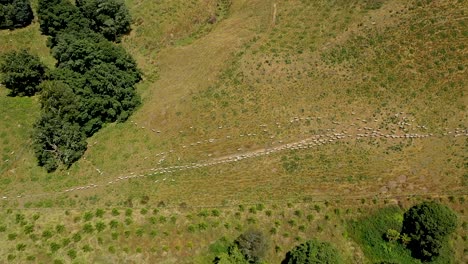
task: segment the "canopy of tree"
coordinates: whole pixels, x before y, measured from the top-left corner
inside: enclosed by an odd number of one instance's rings
[[[87,135],[91,135],[101,128],[103,123],[126,120],[131,113],[140,103],[139,97],[134,88],[135,84],[140,81],[141,75],[134,61],[122,48],[111,43],[97,33],[80,31],[82,32],[65,32],[57,35],[55,44],[52,49],[53,56],[57,59],[57,70],[52,74],[54,79],[62,81],[70,85],[79,99],[79,107],[80,111],[77,117],[78,123]]]
[[[31,54],[26,50],[22,50],[20,51],[15,51],[5,54],[0,63],[0,70],[3,74],[3,82],[6,88],[11,90],[11,96],[33,96],[39,89],[39,85],[44,78],[47,70],[40,60],[39,57]]]
[[[315,240],[310,240],[306,242],[297,246],[287,253],[285,258],[282,263],[285,264],[300,264],[304,263],[317,264],[321,263],[336,264],[342,263],[340,256],[336,248],[331,244],[326,242],[322,242]]]
[[[41,96],[41,107],[42,111],[41,116],[35,125],[34,141],[35,151],[39,164],[47,169],[47,171],[53,171],[61,164],[68,167],[82,156],[87,146],[85,134],[81,130],[78,124],[74,122],[78,112],[77,103],[78,99],[69,86],[59,81],[46,81],[41,84],[42,91]]]
[[[76,4],[85,18],[89,19],[91,29],[101,34],[108,39],[112,41],[119,40],[122,35],[130,32],[131,21],[131,17],[129,12],[122,0],[77,0]]]
[[[38,17],[39,19],[41,32],[45,35],[54,36],[60,32],[64,30],[79,30],[89,28],[89,21],[82,16],[77,7],[67,0],[38,0]]]
[[[411,240],[408,246],[415,257],[425,261],[430,261],[435,257],[439,256],[441,249],[446,242],[447,244],[447,238],[455,229],[457,225],[457,217],[455,213],[446,206],[435,202],[424,202],[410,208],[404,215],[402,233],[407,234]]]
[[[265,255],[268,249],[268,243],[267,239],[261,231],[255,230],[248,230],[239,236],[234,242],[234,243],[239,250],[244,256],[245,260],[246,260],[250,263],[259,263]]]
[[[10,29],[22,27],[26,26],[30,24],[34,17],[30,4],[29,0],[0,0],[0,29],[5,28]]]
[[[216,257],[213,263],[218,264],[248,264],[249,262],[245,259],[244,255],[240,251],[237,246],[233,245],[234,246],[229,247],[228,252],[220,254],[220,255]]]

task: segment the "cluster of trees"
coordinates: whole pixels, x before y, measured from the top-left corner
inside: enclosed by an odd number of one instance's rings
[[[34,17],[30,4],[30,0],[0,0],[0,29],[4,28],[9,29],[17,28],[22,27],[29,25],[32,21]]]
[[[215,258],[214,263],[219,264],[237,264],[264,263],[263,259],[267,252],[269,247],[268,240],[261,231],[251,229],[240,235],[228,249],[227,251],[219,255]],[[332,244],[313,239],[297,246],[289,251],[282,262],[282,264],[294,264],[315,263],[342,264],[342,260],[338,251]]]
[[[76,1],[76,6],[67,0],[40,0],[38,7],[39,22],[42,33],[50,36],[48,43],[53,56],[57,61],[55,70],[50,73],[50,81],[43,87],[42,102],[42,114],[35,127],[35,149],[39,164],[44,166],[49,171],[53,171],[61,164],[69,166],[81,157],[86,149],[86,138],[99,130],[106,122],[125,121],[140,103],[140,99],[135,89],[135,85],[141,80],[141,74],[133,58],[121,47],[110,41],[118,39],[129,31],[131,19],[128,10],[121,0],[84,0]],[[58,100],[59,96],[66,99]]]
[[[48,44],[57,63],[55,69],[49,70],[40,62],[39,58],[25,51],[7,53],[0,65],[0,71],[4,74],[3,83],[11,91],[10,95],[31,96],[41,91],[41,116],[35,125],[34,136],[34,147],[39,164],[49,171],[54,171],[61,165],[68,167],[81,157],[86,149],[86,138],[99,130],[105,123],[125,121],[140,103],[140,99],[134,87],[141,79],[141,74],[133,58],[121,47],[110,41],[117,40],[129,31],[131,19],[128,11],[122,0],[77,0],[75,5],[68,0],[38,0],[38,16],[42,33],[49,36]]]

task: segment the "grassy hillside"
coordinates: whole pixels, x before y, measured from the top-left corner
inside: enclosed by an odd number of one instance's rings
[[[135,263],[192,263],[206,263],[223,244],[222,235],[231,240],[249,226],[258,226],[273,236],[268,261],[278,264],[288,249],[307,238],[318,237],[336,243],[349,263],[364,263],[380,260],[368,252],[356,233],[350,238],[344,223],[365,215],[372,208],[399,201],[404,208],[420,199],[407,197],[442,197],[467,221],[463,203],[466,196],[466,122],[467,52],[466,1],[311,1],[289,0],[282,1],[212,0],[197,1],[169,0],[157,1],[127,0],[134,21],[132,31],[121,43],[135,58],[145,76],[138,88],[144,102],[128,122],[109,125],[89,139],[86,155],[69,169],[49,174],[37,166],[30,144],[30,133],[39,108],[37,98],[12,98],[0,87],[0,194],[4,211],[0,219],[3,262],[11,253],[17,262],[25,262],[28,256],[37,256],[32,262],[49,262],[54,259],[70,262],[112,262],[117,259]],[[54,63],[36,22],[27,28],[0,32],[0,53],[27,47],[52,67]],[[464,262],[466,229],[461,228],[453,243],[454,262]],[[95,224],[100,220],[106,224],[104,231],[88,233],[81,231],[88,222]],[[105,209],[105,216],[83,221],[85,213]],[[37,240],[24,233],[25,225],[35,222]],[[82,240],[65,245],[61,242],[79,231]],[[133,207],[132,220],[125,224],[125,209]],[[66,225],[64,234],[53,231],[60,222]],[[114,232],[109,226],[111,219],[120,221]],[[25,214],[24,226],[17,220],[16,214]],[[51,242],[63,245],[52,253]],[[9,233],[18,233],[12,244],[8,238]],[[72,261],[69,250],[77,250],[77,257]],[[27,246],[24,252],[16,248],[21,242]],[[119,208],[120,215],[112,216],[112,208]],[[49,228],[53,234],[51,238],[42,235]],[[221,210],[220,216],[213,216],[212,210]]]

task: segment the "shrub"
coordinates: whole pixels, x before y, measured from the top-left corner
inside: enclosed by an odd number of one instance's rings
[[[128,217],[132,216],[133,211],[131,210],[133,209],[128,208],[127,210],[126,208],[125,215],[125,216],[129,216]]]
[[[211,213],[212,215],[212,216],[216,217],[220,216],[220,211],[217,209],[213,209]]]
[[[69,245],[71,241],[69,238],[63,238],[62,241],[62,246],[65,247]]]
[[[83,252],[91,252],[93,250],[91,246],[87,245],[84,245],[82,248]]]
[[[45,79],[47,68],[40,60],[38,56],[33,55],[26,50],[22,50],[20,51],[14,51],[7,53],[4,55],[0,64],[0,72],[4,75],[2,81],[6,88],[10,90],[10,95],[15,96],[31,96],[40,90],[39,84]]]
[[[75,233],[72,237],[73,241],[75,242],[79,242],[81,239],[81,235],[79,233]]]
[[[109,223],[110,228],[112,229],[116,229],[118,226],[118,221],[114,220],[111,220]]]
[[[104,216],[105,211],[102,209],[96,209],[95,216],[101,218]]]
[[[408,245],[408,248],[412,251],[413,256],[424,261],[430,261],[439,255],[442,247],[447,241],[447,236],[451,234],[455,229],[457,225],[457,216],[451,209],[441,204],[434,202],[424,202],[414,206],[404,213],[402,233],[407,234],[411,240]]]
[[[28,225],[24,227],[24,232],[26,235],[31,234],[34,230],[34,225]]]
[[[285,258],[282,263],[285,264],[313,263],[327,263],[331,264],[335,263],[337,264],[342,263],[341,258],[338,252],[335,247],[331,244],[326,242],[322,242],[315,240],[310,240],[306,242],[297,246],[287,253]]]
[[[83,232],[87,233],[91,233],[95,230],[94,229],[92,225],[88,223],[89,224],[85,224],[83,227]]]
[[[65,226],[60,224],[57,224],[55,230],[56,228],[56,232],[60,234],[61,232],[62,234],[64,230],[65,232]]]
[[[394,242],[400,239],[400,234],[397,230],[393,229],[388,229],[385,235],[385,239],[386,237],[387,241]]]
[[[30,0],[2,0],[0,3],[0,29],[6,28],[9,29],[24,27],[30,24],[34,17],[30,4]]]
[[[53,235],[52,231],[48,230],[44,230],[42,234],[42,237],[46,239],[51,238]]]
[[[61,246],[58,244],[54,242],[53,241],[50,245],[50,248],[52,252],[55,252],[59,250]]]
[[[139,237],[142,237],[144,233],[144,230],[142,228],[138,228],[140,229],[137,229],[135,234]]]
[[[69,250],[68,250],[67,254],[71,259],[75,259],[77,257],[77,253],[76,250],[72,249],[71,249]]]
[[[268,243],[267,239],[261,231],[251,229],[246,231],[246,232],[242,234],[235,240],[235,244],[239,250],[244,256],[247,261],[256,263],[260,261],[265,255],[268,248]]]
[[[104,222],[100,221],[101,222],[97,222],[95,225],[95,227],[98,232],[102,232],[106,227],[106,224]]]
[[[17,252],[18,251],[24,251],[26,249],[26,245],[22,243],[20,243],[16,245]]]
[[[84,216],[83,217],[84,221],[90,221],[94,216],[92,212],[85,212]]]

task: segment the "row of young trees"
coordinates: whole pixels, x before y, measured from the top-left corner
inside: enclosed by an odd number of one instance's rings
[[[29,25],[32,21],[34,17],[30,4],[30,0],[0,0],[0,29],[11,29],[23,27]]]
[[[48,69],[40,62],[39,58],[26,51],[14,52],[7,54],[0,65],[0,69],[3,73],[3,82],[7,88],[11,90],[10,95],[30,96],[40,91],[41,115],[35,125],[34,134],[34,146],[39,165],[44,166],[49,172],[55,170],[61,165],[68,167],[80,158],[86,149],[86,138],[99,130],[105,123],[125,121],[140,103],[140,99],[134,87],[141,79],[141,74],[133,58],[120,46],[112,42],[118,40],[130,30],[131,19],[127,8],[122,0],[77,0],[75,5],[68,0],[38,0],[38,14],[41,32],[49,37],[48,42],[52,55],[57,61],[54,69]]]

